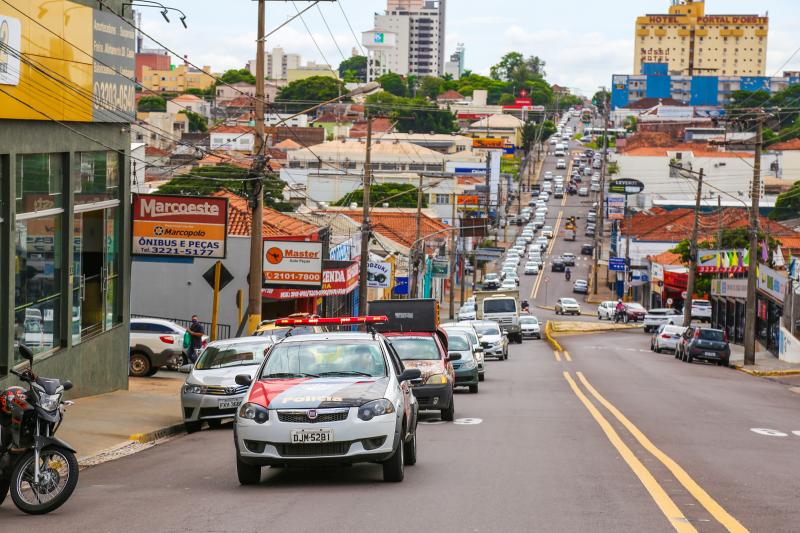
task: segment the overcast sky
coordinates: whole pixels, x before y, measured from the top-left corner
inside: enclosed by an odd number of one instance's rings
[[[536,0],[447,0],[447,55],[454,51],[457,43],[464,43],[466,50],[466,67],[484,75],[504,53],[514,50],[544,58],[549,82],[592,93],[601,85],[609,86],[613,73],[631,73],[633,62],[633,38],[635,18],[646,13],[666,13],[670,0],[561,0],[555,3]],[[143,9],[145,31],[197,64],[211,66],[214,71],[240,67],[255,56],[256,2],[249,0],[171,0],[163,3],[183,10],[187,15],[188,31],[172,16],[172,24],[167,24],[156,9]],[[362,32],[372,28],[375,12],[385,10],[384,0],[340,0],[339,5],[324,1],[303,16],[314,40],[299,19],[291,22],[268,40],[267,47],[281,46],[288,52],[300,53],[304,61],[327,62],[335,67],[358,45],[339,6],[341,5],[359,40]],[[708,0],[707,14],[770,14],[770,28],[767,75],[779,74],[784,69],[800,70],[800,52],[786,66],[782,66],[800,46],[800,12],[797,0]],[[267,2],[267,27],[269,32],[296,12],[293,2]],[[301,10],[309,3],[298,0],[295,4]],[[330,27],[333,39],[324,23]]]

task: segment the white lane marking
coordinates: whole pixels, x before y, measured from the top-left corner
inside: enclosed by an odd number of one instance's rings
[[[755,433],[765,436],[778,437],[787,437],[788,434],[777,430],[766,428],[751,428],[750,430]]]
[[[456,419],[454,420],[454,424],[459,425],[477,425],[481,423],[482,423],[482,419],[478,418],[459,418],[461,419]]]

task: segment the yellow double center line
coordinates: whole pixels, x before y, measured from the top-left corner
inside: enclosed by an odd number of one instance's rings
[[[582,391],[569,373],[565,371],[563,374],[571,389],[587,409],[606,435],[609,440],[640,480],[668,521],[678,532],[693,532],[697,531],[651,473],[625,443],[615,429],[586,395]],[[727,530],[733,532],[747,532],[747,529],[710,496],[681,466],[659,449],[631,422],[612,404],[607,400],[592,386],[581,372],[577,372],[577,377],[590,394],[614,416],[631,434],[641,446],[664,465],[690,494]]]

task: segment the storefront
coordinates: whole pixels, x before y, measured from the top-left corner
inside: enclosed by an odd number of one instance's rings
[[[737,344],[744,344],[747,286],[747,279],[731,279],[725,278],[712,280],[711,296],[712,314],[712,327],[724,330],[727,334],[730,342]]]
[[[777,357],[780,351],[781,325],[781,320],[787,283],[787,277],[785,272],[779,272],[759,263],[758,272],[756,307],[757,325],[756,334],[758,342],[762,344],[767,350]]]
[[[664,273],[662,296],[662,300],[666,306],[682,310],[688,283],[688,272],[666,271],[665,269]]]

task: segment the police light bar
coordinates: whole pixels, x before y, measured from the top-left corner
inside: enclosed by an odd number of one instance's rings
[[[279,326],[302,326],[325,325],[342,325],[367,324],[384,323],[388,321],[388,316],[359,316],[357,317],[319,318],[287,318],[275,320],[275,324]]]

